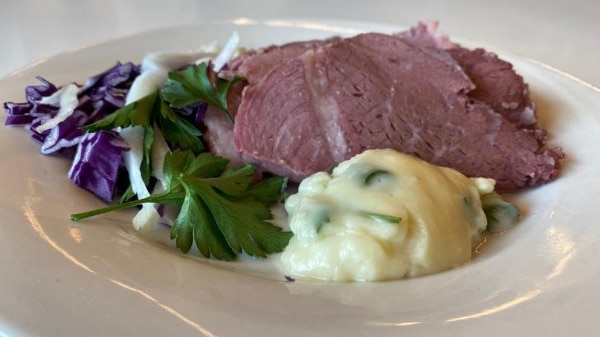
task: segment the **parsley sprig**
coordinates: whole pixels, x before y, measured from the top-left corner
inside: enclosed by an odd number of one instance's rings
[[[112,130],[119,127],[124,128],[132,126],[139,126],[145,128],[145,134],[152,134],[153,124],[156,123],[163,133],[166,140],[182,149],[190,150],[197,154],[204,151],[204,146],[200,138],[202,134],[200,130],[185,119],[176,114],[161,96],[157,90],[152,93],[144,97],[121,108],[97,122],[83,127],[87,132],[95,132],[101,130]],[[148,140],[145,136],[144,145],[144,150],[148,151],[152,144],[152,137]]]
[[[283,251],[293,234],[270,223],[272,216],[270,206],[279,201],[287,179],[280,177],[273,177],[256,182],[253,165],[244,165],[233,168],[227,168],[229,161],[205,151],[200,130],[173,110],[203,101],[224,111],[229,119],[234,121],[227,107],[227,91],[239,79],[227,80],[217,78],[211,79],[212,72],[205,63],[176,72],[170,72],[164,86],[149,95],[129,104],[103,119],[84,127],[89,132],[136,126],[144,128],[143,150],[141,169],[144,180],[147,185],[152,171],[150,156],[155,136],[154,126],[159,128],[166,141],[179,150],[167,153],[163,163],[164,191],[141,199],[130,201],[131,189],[119,203],[103,208],[71,215],[71,219],[76,221],[113,211],[138,206],[146,203],[171,204],[181,208],[171,230],[170,237],[182,252],[188,253],[194,243],[203,256],[231,261],[243,253],[256,257],[264,257],[268,254]]]
[[[146,96],[121,108],[97,122],[83,127],[86,131],[91,132],[102,130],[112,130],[119,127],[140,126],[146,129],[145,133],[151,135],[154,122],[160,128],[166,140],[184,150],[190,150],[197,154],[203,152],[205,148],[200,138],[202,134],[199,129],[175,112],[172,108],[183,108],[201,102],[209,104],[222,110],[230,121],[234,122],[227,105],[227,94],[232,85],[240,80],[239,76],[230,80],[218,78],[210,79],[212,70],[204,63],[201,64],[187,67],[180,71],[169,72],[167,81],[161,88]],[[145,151],[152,143],[152,139],[145,140]]]
[[[254,182],[254,168],[250,164],[232,168],[226,168],[229,161],[206,152],[196,156],[191,152],[177,150],[166,155],[163,169],[166,180],[165,192],[152,195],[148,197],[87,212],[72,215],[71,219],[76,221],[112,211],[136,206],[146,203],[159,203],[179,205],[181,209],[171,230],[171,238],[182,252],[187,253],[194,242],[202,255],[223,260],[233,260],[242,252],[255,257],[264,257],[268,254],[283,251],[293,234],[267,222],[273,218],[269,207],[279,200],[286,183],[285,177],[272,177],[258,182]]]
[[[224,112],[229,120],[233,123],[234,119],[228,109],[227,104],[227,94],[230,88],[235,83],[242,79],[237,76],[231,80],[222,79],[215,76],[214,86],[210,78],[211,71],[204,62],[196,66],[191,66],[179,72],[170,72],[167,80],[161,90],[161,94],[164,99],[170,103],[172,107],[181,108],[200,102],[204,102],[218,108]]]

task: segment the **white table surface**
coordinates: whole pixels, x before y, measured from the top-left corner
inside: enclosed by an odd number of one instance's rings
[[[600,86],[600,69],[597,64],[600,59],[600,1],[592,0],[483,0],[477,1],[457,0],[453,1],[431,0],[410,1],[406,0],[335,1],[321,0],[212,0],[55,0],[0,0],[0,78],[28,64],[67,50],[150,29],[205,21],[245,17],[254,19],[281,18],[320,18],[369,21],[408,26],[421,19],[437,19],[441,21],[441,30],[453,36],[483,43],[543,62],[579,78],[596,86]]]

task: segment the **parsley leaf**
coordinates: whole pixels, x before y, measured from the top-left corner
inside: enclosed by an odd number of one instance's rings
[[[238,82],[241,78],[237,77],[232,80],[228,80],[216,77],[215,84],[210,79],[209,72],[211,71],[205,63],[188,67],[181,71],[168,73],[168,78],[161,90],[161,94],[164,99],[170,103],[172,107],[181,108],[200,102],[204,102],[218,108],[224,112],[229,120],[233,123],[234,120],[229,111],[227,105],[227,94],[230,88],[234,83]]]
[[[163,99],[159,99],[160,109],[160,114],[157,115],[157,123],[167,141],[173,144],[177,144],[181,149],[190,150],[197,154],[204,151],[204,146],[200,138],[202,134],[200,130],[195,126],[175,113]]]
[[[83,213],[74,214],[70,217],[75,221],[115,210],[136,206],[146,202],[175,204],[182,207],[171,231],[171,237],[179,249],[185,253],[189,252],[194,242],[202,255],[224,260],[232,260],[242,253],[257,257],[264,257],[268,254],[283,251],[293,234],[267,222],[273,218],[269,207],[279,200],[286,181],[283,177],[273,177],[254,183],[254,169],[250,164],[230,169],[226,168],[229,161],[206,152],[196,156],[191,152],[178,150],[167,154],[163,168],[166,182],[165,192],[153,195],[146,198]]]
[[[162,98],[157,90],[150,94],[119,109],[113,113],[94,123],[82,127],[89,132],[95,132],[99,130],[112,130],[119,127],[124,128],[131,126],[140,126],[145,128],[145,135],[152,135],[152,127],[155,122],[162,132],[166,140],[172,144],[179,146],[182,150],[190,150],[197,154],[204,151],[204,146],[200,137],[202,134],[199,129],[183,118],[176,114]],[[153,139],[145,139],[144,150],[149,154]]]
[[[101,130],[112,130],[118,127],[124,128],[131,126],[138,126],[147,127],[151,126],[153,112],[158,95],[156,91],[119,109],[95,123],[84,126],[83,129],[89,132],[95,132]]]
[[[227,93],[232,85],[241,79],[226,80],[218,78],[205,63],[176,72],[170,72],[167,81],[161,89],[123,107],[107,117],[83,128],[89,132],[136,126],[144,128],[144,138],[141,171],[147,185],[152,171],[151,162],[151,151],[155,137],[155,127],[159,129],[167,142],[181,149],[167,154],[164,160],[163,170],[165,181],[164,191],[139,200],[129,200],[132,196],[131,187],[118,204],[99,209],[72,215],[71,219],[75,221],[115,210],[138,206],[145,203],[156,203],[171,204],[181,207],[171,231],[171,237],[179,249],[187,253],[194,243],[202,255],[225,260],[233,260],[241,253],[264,258],[267,254],[282,251],[293,234],[267,222],[273,218],[269,207],[281,199],[283,186],[288,182],[283,177],[273,177],[255,183],[253,166],[245,165],[234,168],[227,168],[228,160],[213,155],[204,151],[200,130],[176,113],[172,108],[183,108],[189,105],[204,102],[223,110],[232,123],[233,119],[227,108]]]

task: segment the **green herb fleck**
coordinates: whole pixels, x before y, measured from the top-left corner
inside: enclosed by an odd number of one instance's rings
[[[387,171],[383,170],[373,170],[363,176],[362,181],[364,185],[369,185],[373,183],[377,179],[381,179],[383,175],[387,175],[391,174]]]
[[[502,199],[500,195],[494,192],[481,196],[482,208],[487,218],[487,231],[494,234],[500,233],[514,225],[520,216],[520,209],[515,205]]]
[[[361,214],[364,216],[369,217],[373,219],[378,221],[382,221],[391,223],[398,224],[402,221],[401,217],[394,216],[368,212],[362,212]]]
[[[331,222],[329,211],[325,209],[320,209],[315,216],[315,228],[316,234],[320,232],[324,225]]]

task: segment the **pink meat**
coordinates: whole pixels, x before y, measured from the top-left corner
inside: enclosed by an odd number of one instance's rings
[[[418,156],[434,164],[452,167],[469,176],[495,177],[499,190],[512,190],[541,184],[554,179],[558,174],[559,160],[565,156],[560,148],[544,149],[546,132],[537,125],[534,103],[530,99],[527,85],[510,64],[481,49],[470,50],[453,43],[446,37],[437,34],[437,22],[421,23],[407,31],[393,35],[365,34],[346,39],[336,38],[293,43],[251,51],[230,63],[230,69],[220,75],[225,77],[242,76],[247,79],[228,95],[231,110],[235,115],[235,128],[221,113],[208,112],[205,119],[207,130],[204,137],[211,151],[231,159],[234,163],[250,162],[262,170],[289,177],[294,182],[370,148],[392,148]]]

